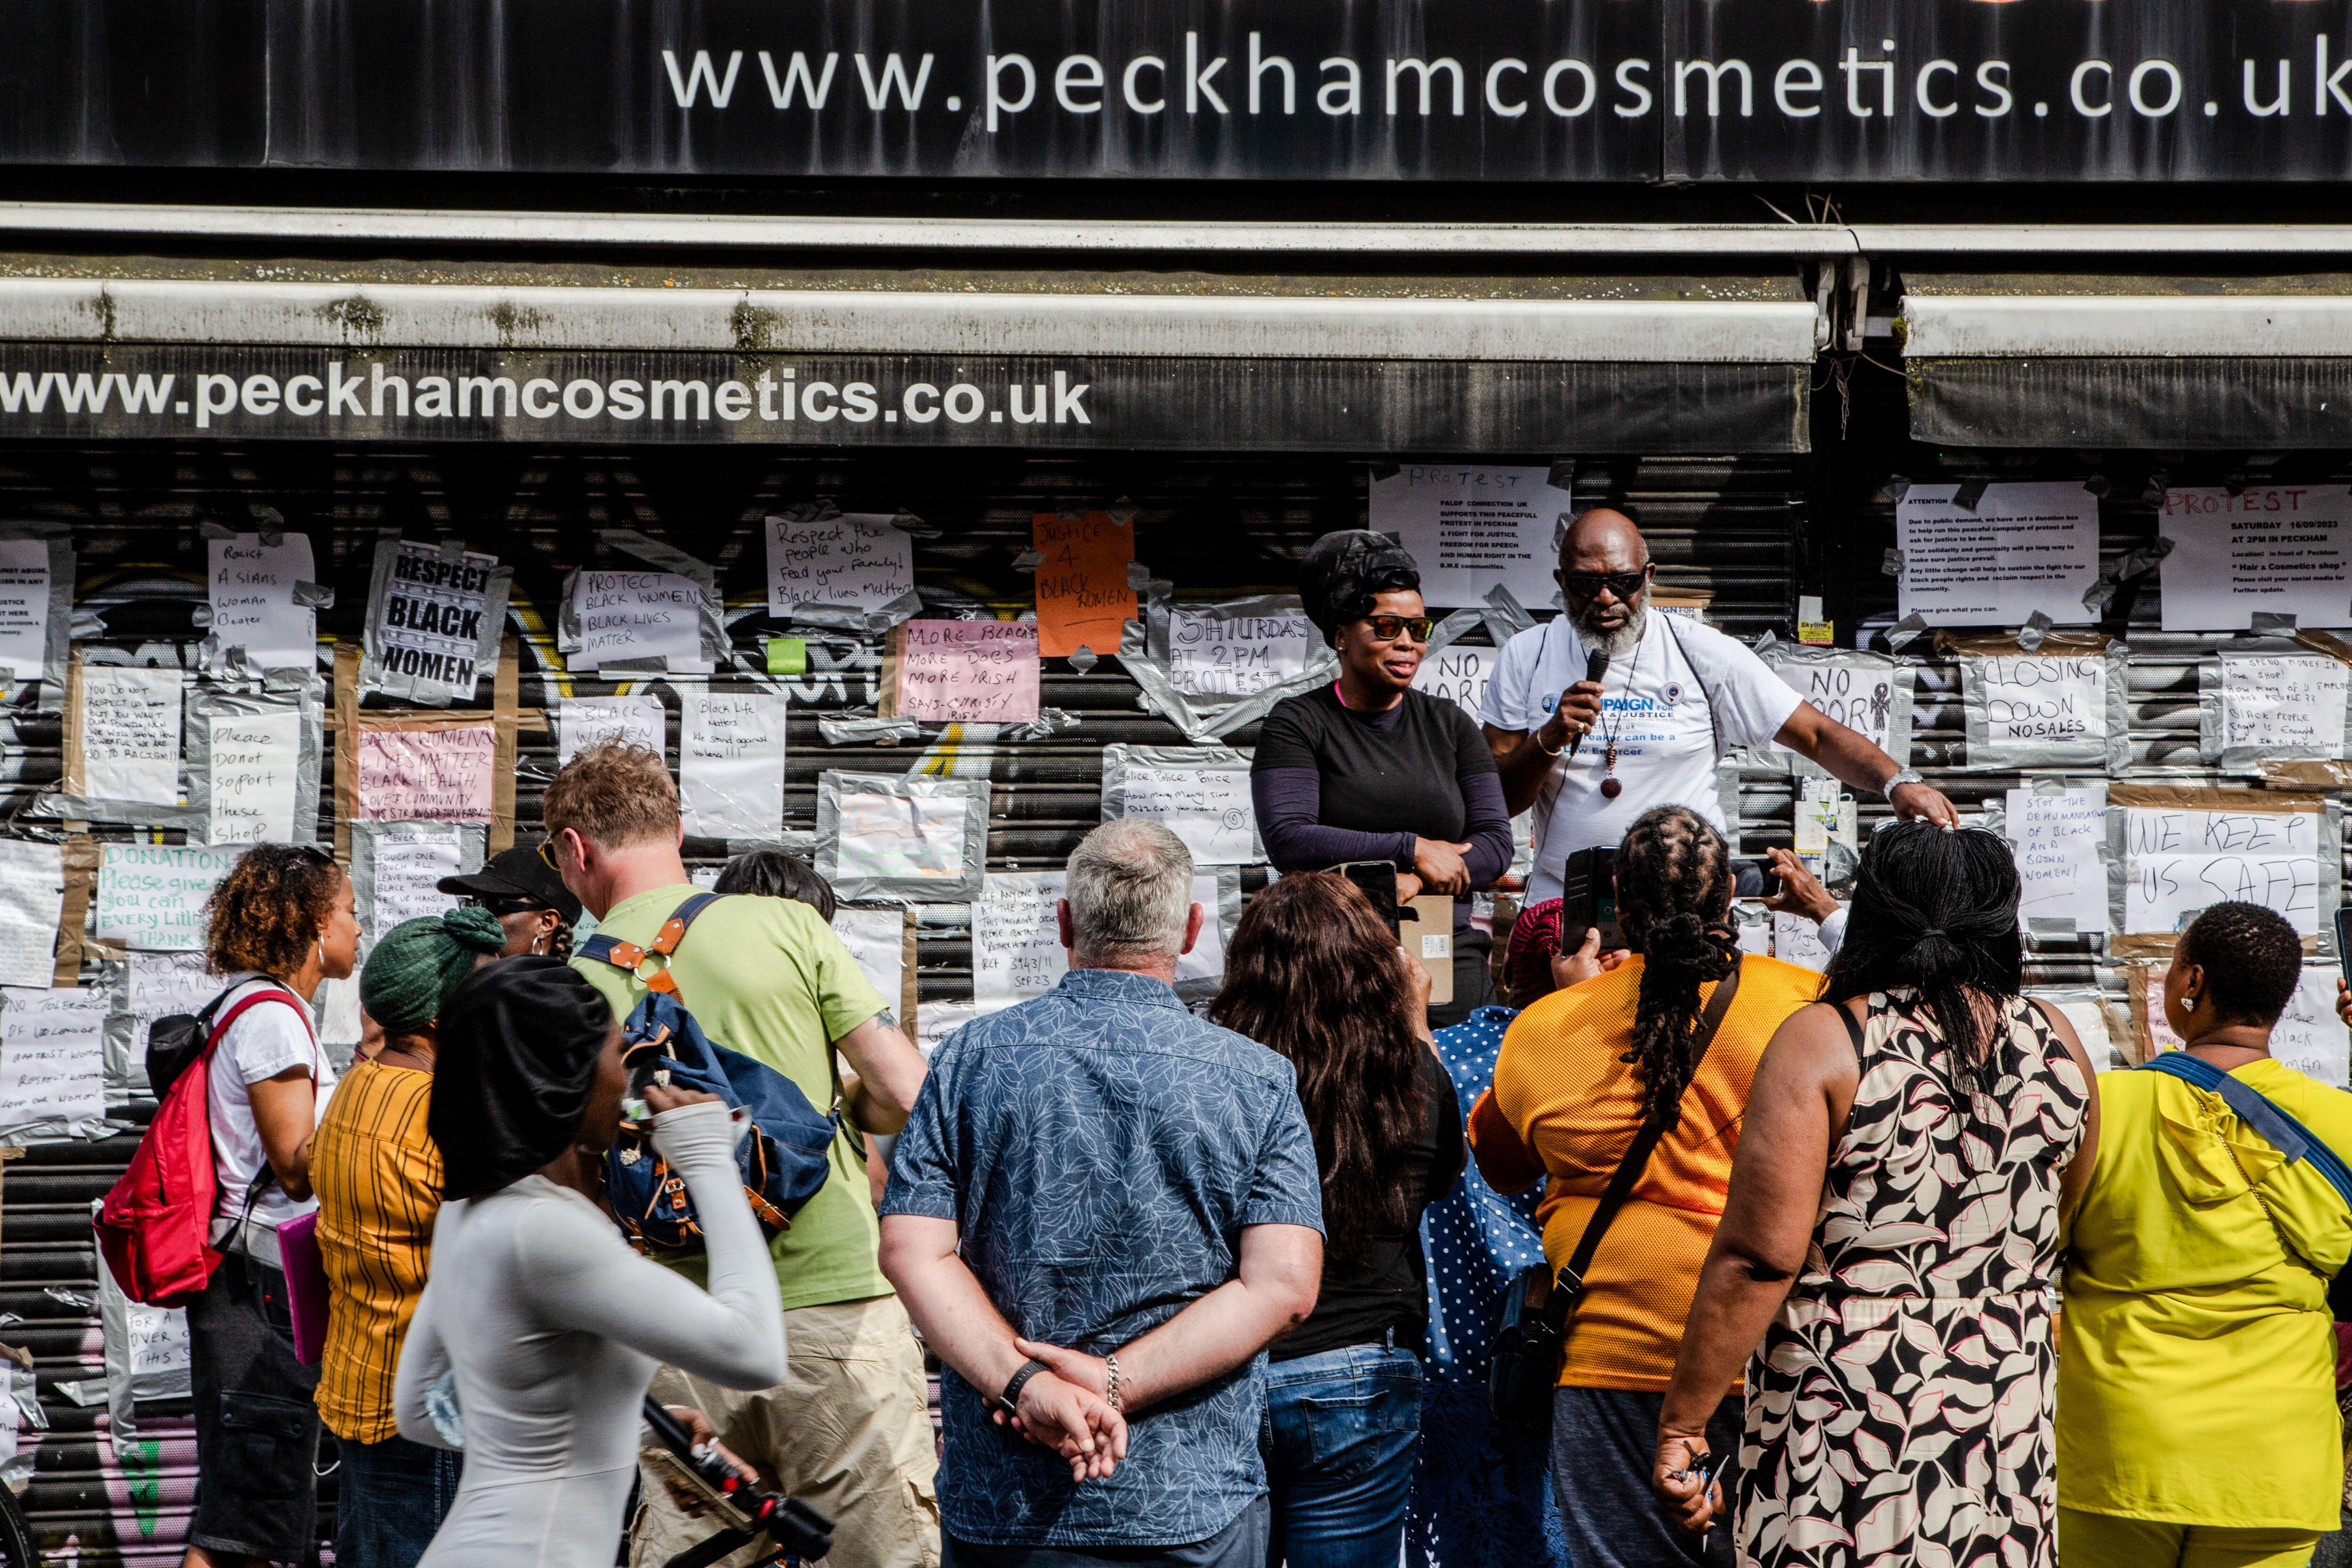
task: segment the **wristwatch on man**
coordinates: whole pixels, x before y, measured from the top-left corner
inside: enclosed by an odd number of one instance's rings
[[[1891,802],[1894,792],[1904,784],[1924,783],[1923,775],[1916,770],[1906,766],[1900,769],[1883,783],[1881,789],[1882,795]]]
[[[1031,1358],[1013,1375],[996,1400],[1000,1407],[1008,1415],[1018,1415],[1018,1397],[1027,1382],[1039,1373],[1051,1370],[1042,1360]]]

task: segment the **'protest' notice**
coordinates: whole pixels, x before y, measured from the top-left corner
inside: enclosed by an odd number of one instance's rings
[[[2218,487],[2168,489],[2158,529],[2174,546],[2161,564],[2164,631],[2247,629],[2255,611],[2294,616],[2299,626],[2352,626],[2352,486],[2251,487],[2235,496]]]
[[[1550,605],[1559,590],[1551,575],[1558,564],[1557,539],[1561,521],[1575,510],[1570,491],[1552,486],[1549,468],[1410,463],[1370,483],[1370,519],[1373,530],[1396,536],[1420,565],[1423,596],[1428,605],[1449,607],[1484,605],[1489,591],[1499,584],[1525,606]]]

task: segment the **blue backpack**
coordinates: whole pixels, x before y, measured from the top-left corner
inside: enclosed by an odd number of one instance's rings
[[[730,1107],[746,1109],[754,1128],[736,1148],[744,1192],[765,1236],[772,1241],[824,1184],[830,1173],[829,1150],[840,1128],[839,1110],[821,1115],[791,1079],[760,1061],[724,1047],[704,1032],[678,995],[668,961],[693,921],[722,895],[699,891],[680,904],[648,948],[597,933],[582,944],[579,955],[625,970],[647,989],[624,1023],[623,1040],[634,1083],[665,1066],[672,1087],[713,1093]],[[654,1150],[647,1131],[625,1123],[606,1158],[606,1202],[624,1233],[640,1252],[698,1251],[705,1240],[684,1182]]]

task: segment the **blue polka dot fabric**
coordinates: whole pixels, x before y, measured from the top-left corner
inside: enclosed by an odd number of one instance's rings
[[[1422,1236],[1428,1261],[1430,1352],[1424,1386],[1423,1435],[1408,1522],[1407,1559],[1438,1568],[1570,1568],[1542,1440],[1502,1432],[1488,1415],[1487,1374],[1506,1288],[1521,1269],[1544,1258],[1535,1215],[1540,1184],[1507,1200],[1485,1184],[1473,1163],[1451,1194],[1424,1211]],[[1490,1087],[1499,1048],[1513,1010],[1489,1005],[1434,1037],[1465,1111]]]

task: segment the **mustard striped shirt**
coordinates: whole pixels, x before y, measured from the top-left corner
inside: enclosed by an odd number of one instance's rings
[[[361,1062],[342,1079],[319,1127],[313,1145],[312,1183],[320,1205],[318,1237],[330,1286],[330,1319],[316,1402],[324,1424],[342,1439],[371,1444],[396,1436],[392,1388],[401,1346],[427,1276],[433,1228],[441,1200],[442,1166],[426,1128],[431,1074],[375,1062]]]

